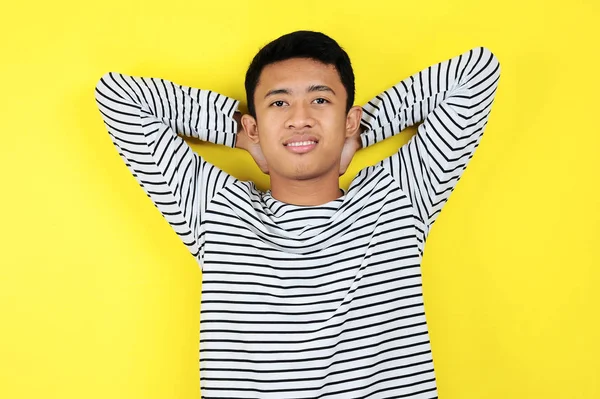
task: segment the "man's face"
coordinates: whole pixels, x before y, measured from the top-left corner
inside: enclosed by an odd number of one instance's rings
[[[330,173],[338,173],[342,151],[346,138],[355,132],[360,121],[360,113],[354,108],[351,113],[346,112],[347,93],[334,66],[309,59],[300,58],[283,61],[268,65],[263,69],[254,95],[256,115],[256,119],[249,117],[244,125],[249,136],[259,143],[268,165],[270,175],[292,180],[303,180],[314,179]]]

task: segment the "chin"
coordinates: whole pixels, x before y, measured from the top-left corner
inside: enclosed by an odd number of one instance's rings
[[[275,162],[270,163],[270,174],[273,175],[275,174],[287,180],[296,180],[300,181],[317,179],[335,172],[336,174],[339,170],[339,164],[332,163],[328,165],[323,163],[322,156],[312,157],[313,156],[300,159],[280,158]],[[322,163],[318,163],[319,159]]]
[[[320,177],[324,176],[330,173],[331,168],[316,168],[312,165],[301,164],[303,165],[296,165],[295,169],[292,172],[290,177],[296,180],[307,180],[316,179]]]
[[[313,166],[311,169],[310,165],[289,165],[282,165],[282,168],[275,168],[271,167],[270,174],[273,175],[275,174],[287,180],[300,180],[298,181],[314,179],[326,173],[326,172],[316,169]]]

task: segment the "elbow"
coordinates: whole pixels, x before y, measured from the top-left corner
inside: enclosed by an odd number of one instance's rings
[[[100,77],[96,83],[95,87],[96,89],[104,87],[108,85],[112,82],[114,82],[114,78],[113,76],[114,72],[106,72]]]
[[[96,102],[99,103],[108,100],[116,101],[124,99],[121,88],[119,90],[119,85],[116,80],[116,77],[121,75],[115,72],[107,72],[100,77],[95,86],[94,91]]]
[[[489,62],[489,65],[493,68],[497,70],[498,76],[500,72],[500,63],[498,58],[495,53],[494,53],[488,48],[483,46],[478,48],[479,52],[481,50],[482,58],[485,62]]]
[[[106,92],[110,83],[108,83],[113,81],[112,75],[111,77],[111,72],[107,72],[100,77],[96,83],[94,89],[95,98],[97,102],[100,102],[102,97],[102,93]]]

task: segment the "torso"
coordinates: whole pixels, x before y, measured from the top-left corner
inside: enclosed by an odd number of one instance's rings
[[[270,398],[317,398],[392,397],[431,398],[436,396],[435,379],[423,304],[420,266],[423,246],[416,227],[418,220],[408,198],[381,168],[369,167],[358,175],[346,195],[322,206],[306,207],[284,204],[257,190],[252,183],[238,181],[221,191],[207,208],[204,227],[203,273],[200,344],[201,383],[203,397]]]

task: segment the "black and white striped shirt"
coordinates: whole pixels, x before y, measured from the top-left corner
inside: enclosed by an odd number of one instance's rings
[[[366,147],[420,122],[417,134],[394,155],[360,171],[342,197],[320,206],[297,206],[278,201],[268,192],[260,192],[252,182],[240,181],[200,158],[177,133],[224,145],[235,147],[237,126],[232,117],[239,102],[214,92],[177,85],[164,80],[106,73],[96,85],[97,104],[110,135],[126,165],[202,267],[202,293],[200,347],[201,395],[208,398],[436,398],[437,390],[423,302],[420,266],[426,237],[476,149],[486,125],[498,83],[500,68],[496,57],[486,48],[477,48],[412,75],[364,105],[362,144]]]

